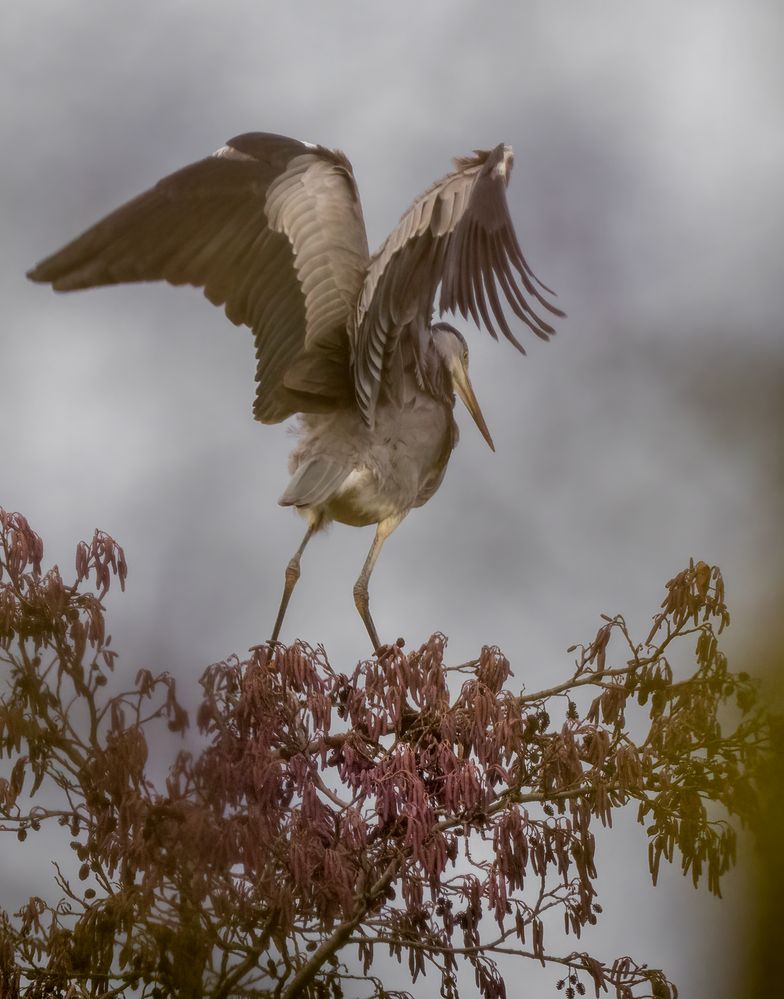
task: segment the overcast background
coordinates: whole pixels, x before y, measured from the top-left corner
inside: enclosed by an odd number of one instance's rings
[[[463,435],[440,492],[388,541],[372,581],[371,604],[382,639],[403,636],[413,647],[441,629],[457,662],[496,642],[510,655],[517,682],[537,687],[566,673],[566,647],[593,636],[600,612],[624,612],[641,638],[668,579],[694,556],[722,566],[734,622],[725,644],[737,666],[778,622],[782,557],[782,206],[784,70],[781,2],[421,2],[105,2],[33,0],[4,9],[0,45],[2,84],[2,330],[0,344],[0,505],[24,512],[68,575],[75,543],[100,526],[125,545],[130,571],[127,593],[109,599],[110,624],[124,669],[170,669],[190,706],[197,700],[196,679],[207,664],[267,638],[276,610],[285,565],[304,532],[299,518],[275,504],[286,483],[290,434],[251,420],[254,366],[251,338],[193,290],[143,286],[58,296],[23,279],[29,267],[128,198],[244,130],[271,130],[344,149],[354,164],[372,248],[378,245],[414,196],[449,169],[451,156],[504,141],[516,148],[510,207],[526,257],[569,314],[548,346],[527,336],[528,358],[461,322],[472,345],[472,378],[498,450],[492,455],[464,411],[458,414]],[[742,876],[730,880],[724,904],[693,890],[675,869],[653,891],[647,881],[645,836],[630,818],[602,841],[599,862],[603,922],[582,944],[605,959],[628,953],[670,972],[685,999],[728,999],[737,993],[731,974],[712,958],[740,947]],[[324,644],[333,663],[347,669],[370,649],[351,592],[373,533],[338,526],[309,546],[282,637]],[[45,887],[50,876],[31,838],[27,868],[1,860],[4,908]],[[510,983],[547,995],[555,974],[513,969]],[[434,996],[435,982],[425,979],[414,992]],[[570,950],[552,934],[548,950]]]

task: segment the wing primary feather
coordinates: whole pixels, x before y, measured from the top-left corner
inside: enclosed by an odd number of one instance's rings
[[[503,248],[500,248],[497,258],[499,265],[496,270],[497,277],[507,299],[518,317],[522,319],[526,318],[527,313],[531,311],[529,303],[519,287],[508,256]]]
[[[536,315],[526,302],[521,310],[516,308],[513,293],[510,288],[505,274],[503,271],[499,273],[499,281],[507,299],[520,319],[531,329],[531,331],[541,339],[548,340],[555,332],[553,328]]]
[[[475,268],[472,273],[477,305],[486,329],[497,340],[498,336],[488,310],[485,289],[492,281],[492,273],[489,268],[486,253],[484,231],[476,225],[473,235],[472,244],[474,254]],[[502,331],[507,338],[511,333],[502,314],[498,321]]]
[[[467,226],[462,227],[457,237],[458,242],[458,251],[461,257],[460,284],[460,297],[463,301],[465,308],[460,308],[462,315],[466,317],[465,307],[469,311],[471,317],[478,326],[481,322],[474,293],[474,284],[475,264],[472,250],[474,245],[471,230],[473,223],[469,222]],[[493,331],[492,335],[497,338]]]
[[[554,328],[537,314],[523,294],[517,283],[507,255],[501,250],[497,255],[496,259],[499,265],[496,270],[497,278],[507,300],[516,315],[523,321],[541,338],[547,339],[556,332]]]
[[[496,265],[492,270],[488,269],[488,278],[486,282],[487,293],[493,313],[497,319],[506,339],[514,345],[522,354],[526,354],[525,348],[514,335],[506,320],[502,305],[498,296],[496,281],[498,277],[499,270]],[[492,250],[488,246],[488,255],[491,260],[497,260],[492,254]],[[516,311],[516,303],[512,300],[509,305]],[[495,239],[490,235],[488,242],[494,245]]]
[[[542,306],[552,313],[560,317],[564,317],[565,313],[550,302],[543,296],[533,282],[537,283],[545,291],[552,295],[557,295],[537,277],[528,264],[526,259],[522,252],[511,225],[505,231],[509,248],[509,257],[520,275],[526,290],[537,299]]]
[[[214,217],[210,214],[206,220],[202,219],[198,229],[191,238],[183,241],[180,249],[169,257],[162,271],[163,278],[173,284],[187,283],[198,286],[205,284],[208,279],[215,260],[221,260],[227,243],[236,237],[231,228],[234,222],[242,213],[236,210],[226,218],[223,225],[216,230]]]
[[[230,314],[229,297],[233,302],[234,289],[243,284],[250,269],[250,262],[265,243],[266,230],[259,227],[258,218],[254,216],[248,219],[245,225],[232,240],[231,248],[225,253],[209,275],[204,286],[204,294],[215,305],[225,304],[227,317],[234,322],[234,316]],[[241,316],[235,321],[242,322]]]

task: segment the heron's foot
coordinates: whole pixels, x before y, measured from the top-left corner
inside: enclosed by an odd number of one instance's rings
[[[400,651],[405,646],[405,640],[402,638],[398,638],[394,643],[381,645],[375,649],[375,653],[378,659],[384,659],[393,655]]]
[[[263,643],[250,646],[249,651],[254,655],[258,655],[262,668],[268,666],[273,656],[277,642],[269,640]]]

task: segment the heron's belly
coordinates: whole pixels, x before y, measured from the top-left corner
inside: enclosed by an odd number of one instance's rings
[[[375,427],[369,430],[357,411],[340,411],[325,418],[310,417],[303,420],[303,433],[300,444],[293,456],[294,465],[322,456],[329,465],[344,465],[346,476],[330,495],[323,497],[308,508],[321,521],[333,520],[353,526],[367,526],[400,514],[427,501],[439,485],[457,435],[450,407],[421,393],[409,405],[401,407],[382,406],[377,410]]]
[[[343,484],[329,501],[322,506],[323,512],[330,519],[352,526],[369,526],[400,512],[400,490],[392,489],[383,490],[379,488],[377,478],[369,468],[353,470]]]

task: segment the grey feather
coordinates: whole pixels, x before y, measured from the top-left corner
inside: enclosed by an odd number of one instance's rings
[[[336,462],[325,456],[320,455],[302,463],[296,471],[278,502],[283,506],[307,507],[321,504],[329,500],[338,490],[340,486],[349,476],[351,468],[340,462]]]

